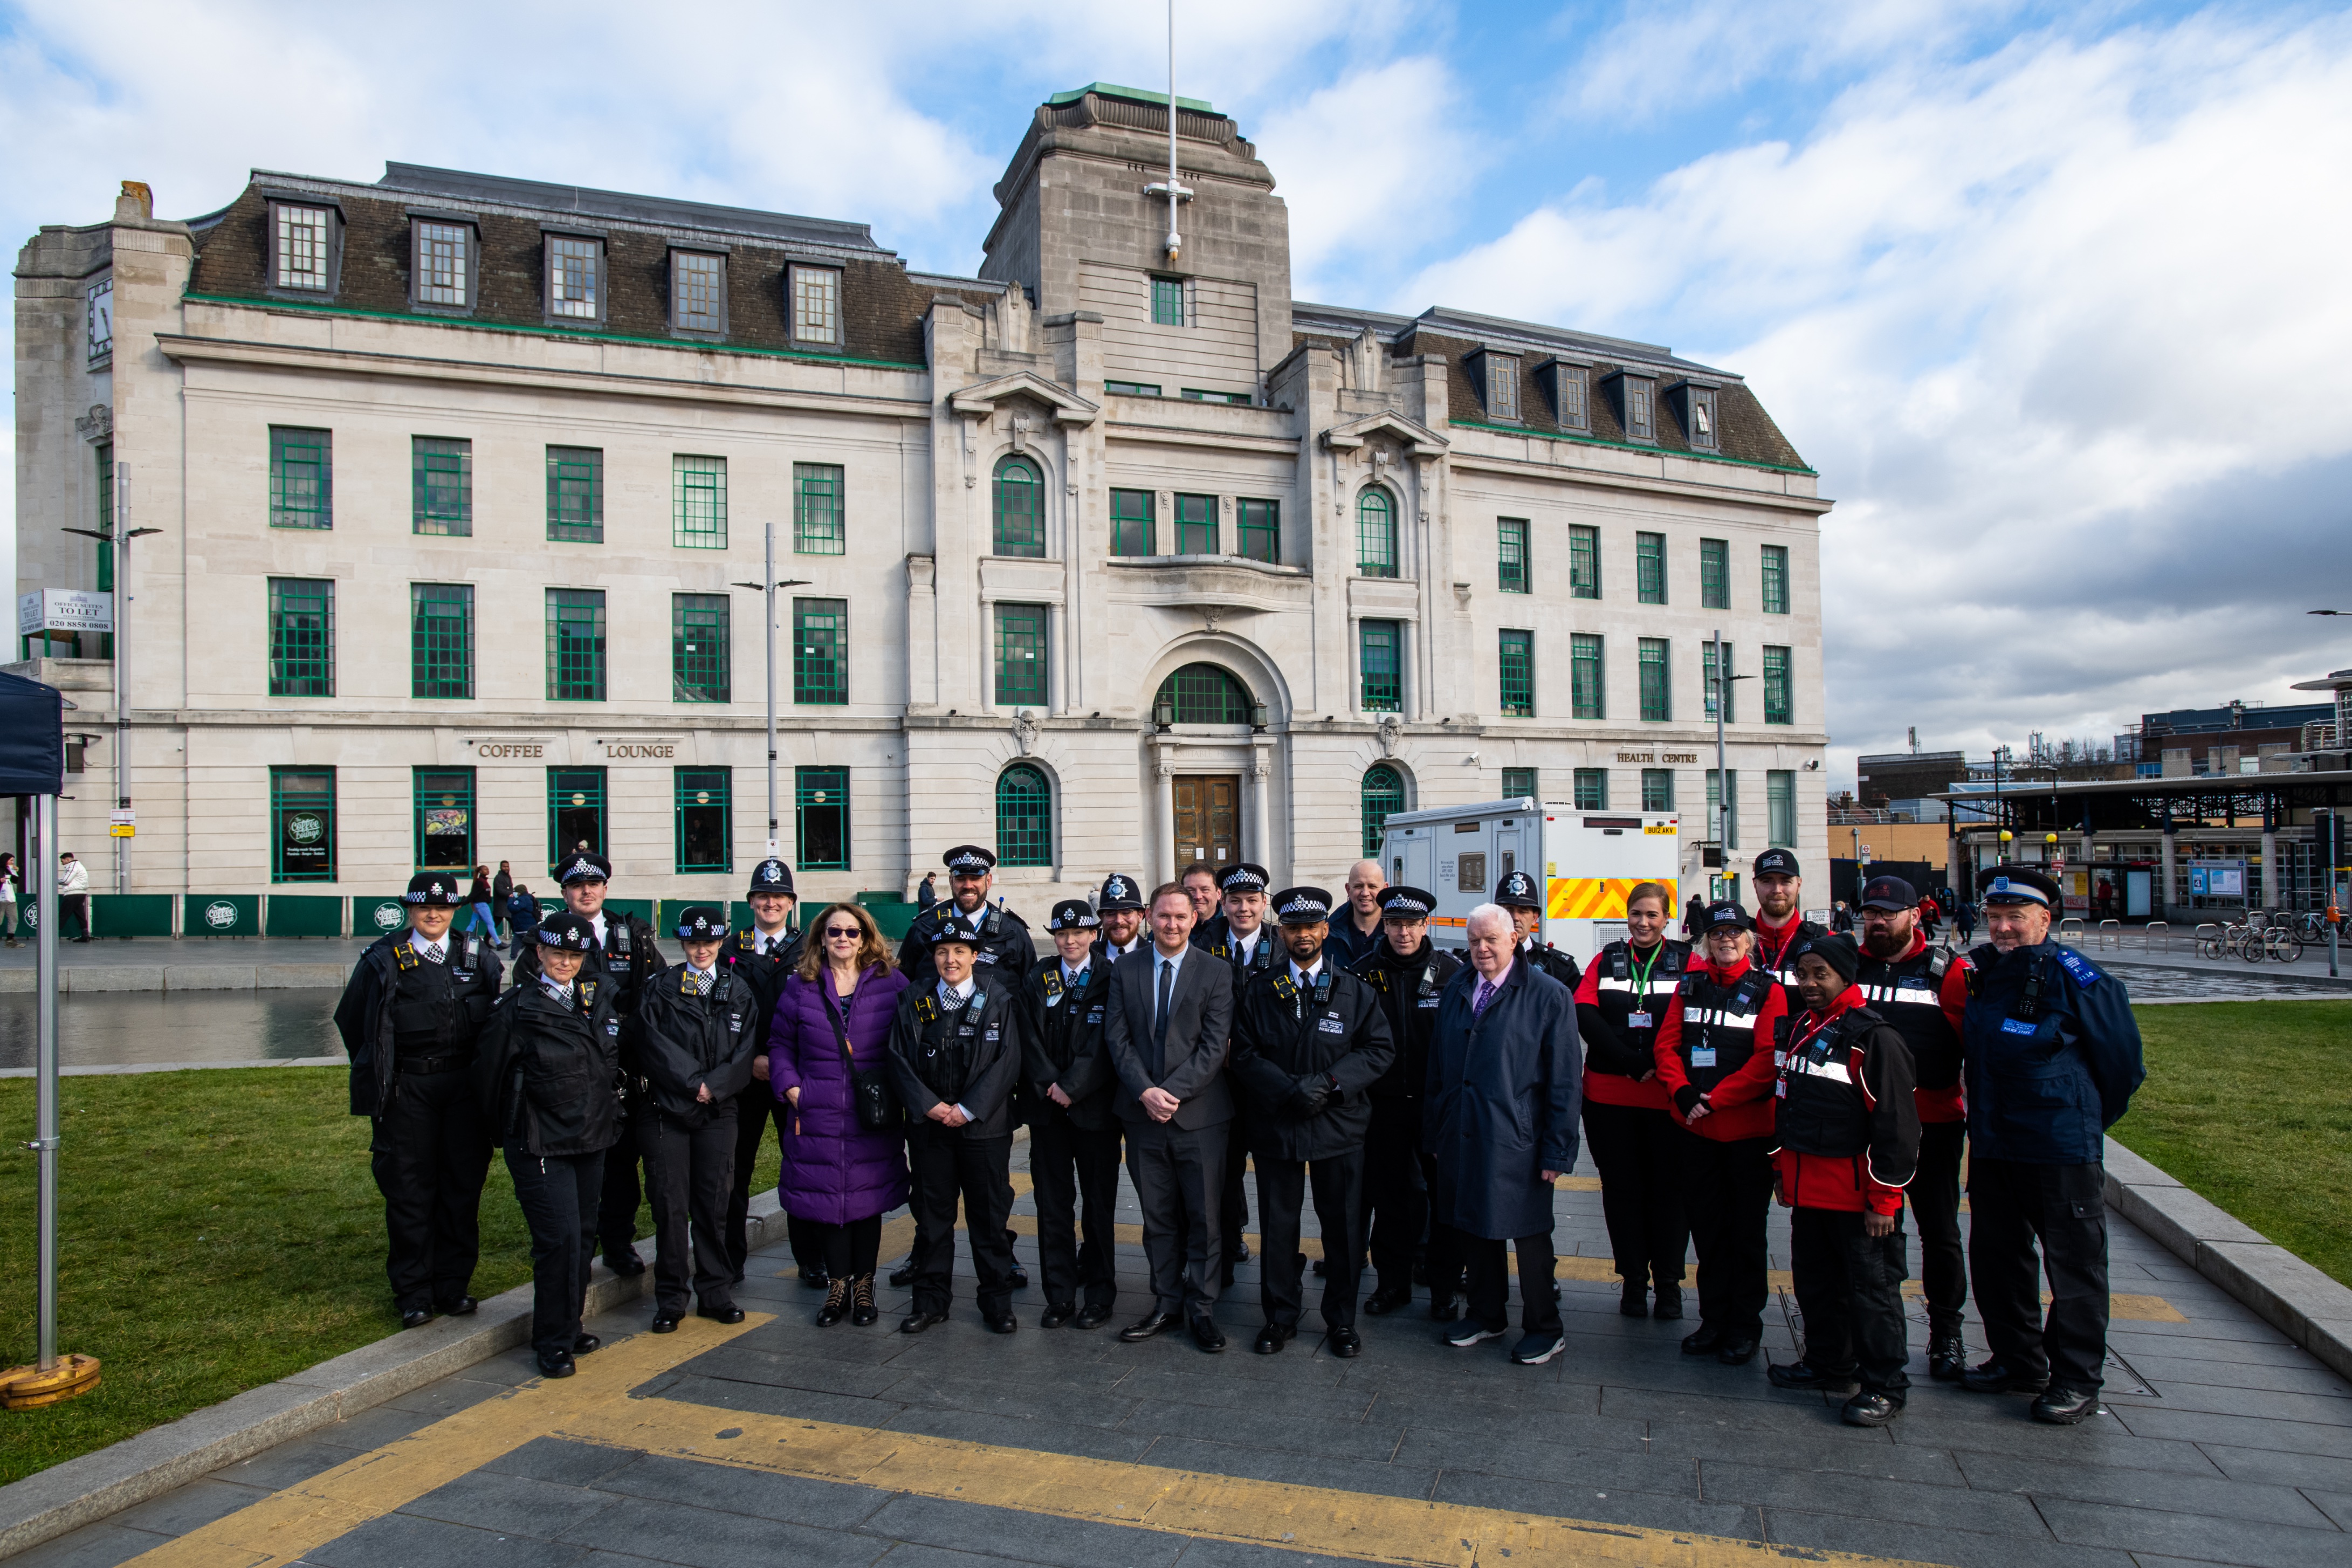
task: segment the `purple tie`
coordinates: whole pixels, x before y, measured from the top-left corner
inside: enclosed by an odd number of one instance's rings
[[[1474,1018],[1480,1016],[1491,1003],[1498,988],[1482,978],[1474,999]]]

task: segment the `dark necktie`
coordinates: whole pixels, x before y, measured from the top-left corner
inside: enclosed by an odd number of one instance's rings
[[[429,946],[424,950],[424,957],[430,963],[440,964],[446,962],[446,950],[439,946]]]
[[[1156,1080],[1165,1075],[1165,1041],[1168,1026],[1174,966],[1172,962],[1163,957],[1160,960],[1157,1001],[1152,1035],[1154,1048],[1152,1075]]]

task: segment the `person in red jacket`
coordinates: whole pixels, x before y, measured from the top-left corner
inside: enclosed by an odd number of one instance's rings
[[[1774,847],[1757,855],[1752,864],[1752,880],[1758,905],[1754,921],[1751,961],[1759,968],[1772,971],[1784,987],[1784,1005],[1790,1013],[1799,1010],[1790,963],[1794,947],[1806,937],[1827,933],[1824,927],[1803,918],[1801,904],[1801,867],[1791,850]]]
[[[1682,1170],[1685,1209],[1698,1259],[1699,1328],[1681,1342],[1685,1355],[1715,1354],[1724,1364],[1743,1364],[1757,1353],[1768,1294],[1766,1227],[1772,1193],[1771,1142],[1776,1068],[1771,1047],[1774,1026],[1786,1013],[1782,991],[1771,973],[1750,964],[1750,920],[1736,901],[1709,903],[1699,917],[1703,960],[1686,973],[1668,1004],[1654,1043],[1655,1070],[1682,1135],[1675,1158]]]
[[[1906,1272],[1900,1214],[1920,1147],[1910,1051],[1902,1035],[1867,1006],[1853,980],[1860,956],[1850,936],[1825,935],[1801,942],[1792,957],[1803,1014],[1780,1022],[1774,1053],[1782,1062],[1776,1095],[1776,1194],[1791,1209],[1791,1270],[1806,1340],[1802,1359],[1767,1372],[1774,1386],[1850,1394],[1840,1415],[1850,1426],[1884,1426],[1902,1411],[1907,1393],[1906,1322],[1900,1288]]]

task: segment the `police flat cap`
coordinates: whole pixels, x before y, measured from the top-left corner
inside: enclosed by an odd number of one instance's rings
[[[536,945],[583,952],[593,951],[597,946],[593,925],[587,918],[568,910],[560,910],[542,915],[534,935]]]
[[[761,860],[752,869],[747,896],[771,894],[796,899],[792,870],[782,859],[772,857]]]
[[[698,905],[687,907],[679,912],[674,933],[682,941],[720,941],[730,934],[724,910],[717,906]]]
[[[413,877],[403,900],[409,905],[436,908],[458,908],[464,901],[464,895],[455,876],[449,873],[422,872]]]
[[[560,865],[556,873],[561,883],[567,886],[579,882],[594,881],[610,881],[611,863],[604,857],[589,852],[583,852],[568,858]]]
[[[1328,921],[1333,906],[1333,897],[1327,889],[1307,886],[1299,886],[1283,890],[1273,897],[1273,910],[1279,923],[1286,925],[1310,925]]]
[[[1919,901],[1918,894],[1906,879],[1892,876],[1883,876],[1871,879],[1864,887],[1859,908],[1891,910],[1915,909]]]
[[[1540,887],[1531,873],[1522,870],[1515,870],[1504,877],[1496,890],[1493,901],[1501,907],[1541,910],[1546,906]]]
[[[1752,872],[1754,876],[1782,875],[1796,878],[1801,875],[1799,861],[1792,852],[1785,848],[1769,848],[1757,856],[1752,864]]]
[[[1103,911],[1120,910],[1139,910],[1144,909],[1143,890],[1135,879],[1118,873],[1113,873],[1105,880],[1096,903],[1097,909]]]
[[[1697,930],[1703,933],[1726,929],[1746,931],[1753,929],[1753,921],[1748,912],[1736,901],[1727,900],[1711,902],[1702,907],[1697,917]]]
[[[1094,910],[1083,900],[1064,900],[1055,904],[1045,923],[1048,932],[1067,930],[1090,930],[1098,928],[1101,922]]]
[[[1392,885],[1382,889],[1379,896],[1379,906],[1383,919],[1412,922],[1425,920],[1434,912],[1436,902],[1434,896],[1423,889],[1402,885]]]
[[[989,875],[997,862],[997,855],[984,847],[967,844],[950,848],[943,858],[943,864],[952,874],[969,876]]]
[[[1987,904],[2025,905],[2039,904],[2055,910],[2063,898],[2057,882],[2043,872],[2027,866],[2005,864],[1992,868],[1979,875],[1978,887],[1981,901]]]
[[[1239,863],[1223,871],[1217,879],[1221,892],[1249,891],[1266,891],[1270,883],[1269,874],[1264,867],[1249,863]]]

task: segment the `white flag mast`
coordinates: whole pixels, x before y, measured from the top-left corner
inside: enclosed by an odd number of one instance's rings
[[[1168,10],[1169,24],[1167,112],[1169,120],[1169,168],[1166,183],[1146,186],[1147,195],[1166,195],[1169,202],[1169,226],[1165,243],[1167,258],[1171,265],[1181,258],[1181,239],[1178,219],[1178,203],[1190,199],[1193,193],[1180,184],[1177,140],[1177,106],[1174,51],[1175,38],[1174,0],[1169,0]]]

